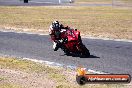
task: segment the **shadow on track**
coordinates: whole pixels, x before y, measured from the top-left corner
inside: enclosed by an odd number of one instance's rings
[[[76,54],[72,54],[68,55],[64,54],[65,55],[59,55],[62,56],[69,56],[76,57],[85,58],[101,58],[99,57],[94,55],[90,55],[89,57],[88,56],[82,57],[80,55]]]
[[[87,58],[100,58],[100,57],[92,55],[89,55],[91,56]]]

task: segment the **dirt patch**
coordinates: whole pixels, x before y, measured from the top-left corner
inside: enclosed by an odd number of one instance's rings
[[[28,73],[16,70],[6,69],[0,69],[0,72],[1,76],[0,74],[1,77],[5,77],[5,79],[0,81],[2,82],[1,83],[5,84],[4,83],[12,84],[12,83],[16,85],[18,85],[23,88],[47,88],[45,87],[50,88],[54,88],[55,84],[53,81],[48,79],[46,75],[34,73],[29,73],[31,74]]]

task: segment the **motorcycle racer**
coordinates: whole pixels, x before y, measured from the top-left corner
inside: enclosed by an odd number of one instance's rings
[[[54,51],[57,51],[59,47],[59,45],[58,44],[60,44],[61,42],[59,42],[61,39],[60,35],[61,35],[61,29],[68,29],[68,27],[65,27],[63,25],[59,23],[59,21],[53,21],[52,24],[50,25],[50,28],[49,28],[49,34],[51,36],[51,39],[53,40],[53,49],[54,49]],[[59,42],[59,43],[58,42]]]

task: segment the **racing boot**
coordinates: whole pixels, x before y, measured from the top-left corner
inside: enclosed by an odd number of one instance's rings
[[[59,43],[55,42],[53,42],[53,50],[56,51],[59,49]]]
[[[60,40],[56,40],[56,42],[53,42],[53,47],[54,51],[57,51],[60,47],[61,49],[61,47],[64,42],[64,40],[62,39]]]

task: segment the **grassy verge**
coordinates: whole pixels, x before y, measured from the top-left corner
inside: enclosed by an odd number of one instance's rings
[[[105,4],[103,3],[107,4],[111,4],[112,2],[112,0],[76,0],[75,3],[80,4]]]
[[[40,33],[48,33],[48,28],[52,21],[56,19],[63,23],[63,24],[68,25],[72,27],[74,27],[80,30],[82,34],[95,37],[117,38],[120,39],[132,39],[132,9],[113,8],[111,7],[70,7],[66,6],[62,7],[57,6],[49,7],[14,7],[6,6],[8,7],[2,6],[4,7],[0,7],[0,28],[7,29],[12,29],[16,31],[24,31]]]
[[[132,3],[132,0],[120,0],[118,1],[128,2]]]
[[[6,78],[1,76],[0,77],[0,81],[5,80],[6,80]]]
[[[62,68],[54,67],[50,67],[43,64],[36,63],[31,61],[23,60],[19,59],[11,58],[0,57],[0,88],[35,88],[40,88],[48,86],[50,88],[126,88],[125,86],[118,84],[87,84],[83,86],[79,86],[75,81],[75,74],[70,74],[73,73],[74,73],[74,71],[67,69],[69,70]],[[42,84],[42,83],[46,82],[46,84]],[[50,86],[53,85],[52,87]],[[47,82],[48,81],[50,82]]]
[[[23,88],[21,86],[9,83],[2,83],[2,86],[0,83],[0,87],[3,88]]]
[[[96,4],[98,3],[99,4],[105,3],[106,4],[110,4],[114,1],[115,2],[121,2],[128,3],[132,3],[132,0],[76,0],[75,3],[81,4],[82,3],[87,4],[91,4],[89,3],[93,4],[97,3]]]

